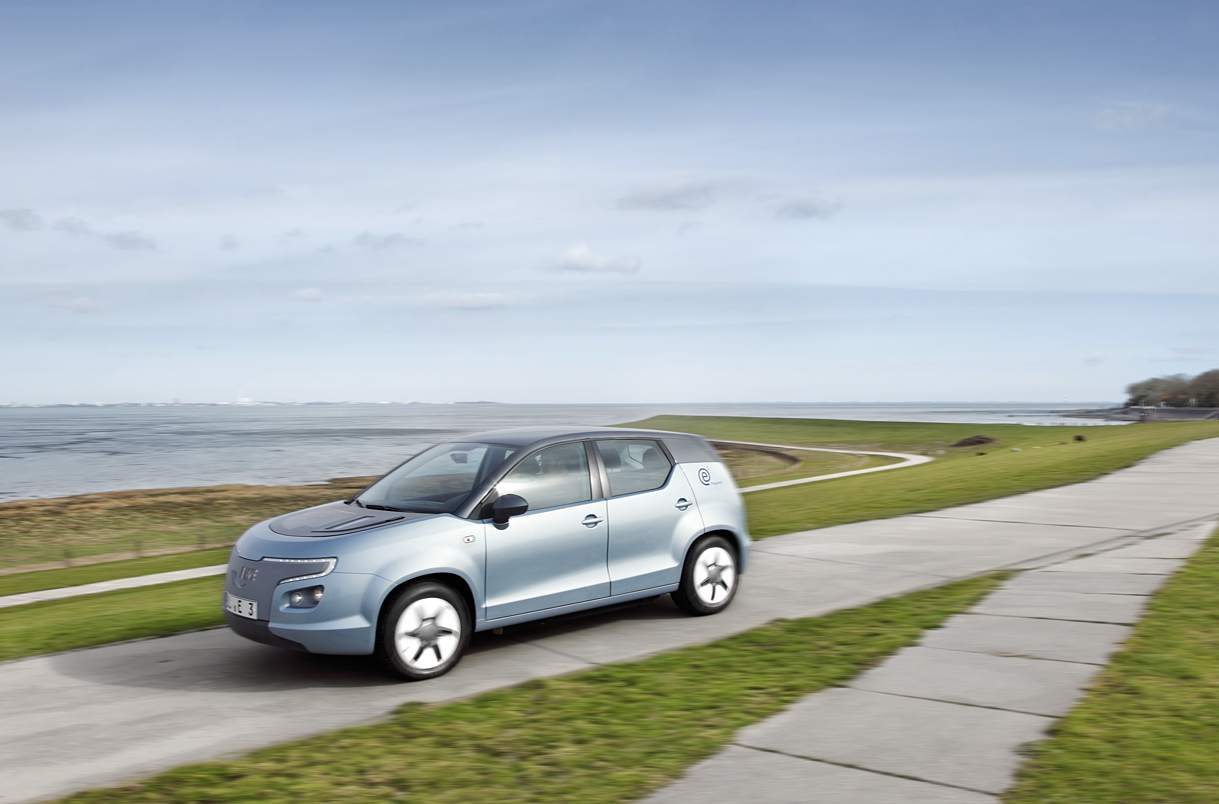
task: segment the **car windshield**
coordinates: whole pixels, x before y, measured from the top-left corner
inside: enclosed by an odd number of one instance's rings
[[[516,452],[517,448],[503,445],[471,443],[444,443],[431,448],[414,457],[377,482],[356,498],[365,507],[428,513],[446,513],[455,511],[466,499],[472,490],[506,459]]]

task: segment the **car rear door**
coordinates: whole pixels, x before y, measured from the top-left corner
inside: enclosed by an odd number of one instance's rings
[[[679,583],[685,547],[691,538],[702,530],[703,523],[688,481],[682,472],[676,471],[670,459],[656,441],[647,439],[608,439],[595,442],[608,485],[609,550],[607,555],[612,596]]]

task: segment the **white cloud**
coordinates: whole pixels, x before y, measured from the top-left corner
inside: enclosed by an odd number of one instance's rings
[[[82,219],[74,217],[59,219],[53,226],[57,230],[74,236],[95,237],[121,250],[157,250],[157,245],[153,239],[139,232],[133,231],[106,233],[95,231],[88,222]]]
[[[840,209],[841,204],[827,201],[815,195],[804,195],[790,198],[779,204],[776,209],[776,215],[781,218],[790,219],[801,219],[828,218]]]
[[[57,290],[49,293],[50,298],[45,302],[46,306],[70,310],[78,314],[92,312],[100,307],[99,301],[83,296],[76,296],[69,291]]]
[[[236,237],[230,235],[226,235],[221,238],[219,244],[220,250],[229,251],[236,250],[239,246],[239,242]]]
[[[325,295],[321,289],[314,287],[297,290],[288,295],[290,300],[300,302],[320,302],[325,299]]]
[[[1092,123],[1095,128],[1106,132],[1124,133],[1140,131],[1161,127],[1168,112],[1168,107],[1152,105],[1128,105],[1106,108],[1093,115]]]
[[[618,207],[628,209],[674,210],[687,210],[700,209],[711,205],[715,200],[712,185],[691,181],[683,181],[641,188],[619,199]]]
[[[507,305],[508,301],[499,293],[471,293],[449,292],[438,292],[425,295],[422,300],[425,305],[438,307],[471,309],[480,308],[487,308]]]
[[[408,237],[400,233],[376,234],[369,232],[364,232],[354,238],[352,242],[356,245],[363,247],[378,250],[403,245],[417,245],[422,242],[415,238]]]
[[[558,269],[567,271],[584,272],[605,272],[634,273],[641,268],[641,260],[636,257],[599,253],[593,252],[585,242],[579,242],[561,254],[556,263]]]
[[[0,221],[14,231],[34,231],[42,228],[43,220],[39,215],[29,208],[9,208],[0,210]]]

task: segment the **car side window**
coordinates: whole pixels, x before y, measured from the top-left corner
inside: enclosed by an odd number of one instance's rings
[[[496,485],[499,496],[514,494],[521,496],[528,502],[531,511],[592,500],[591,485],[587,456],[582,441],[545,448],[528,456]]]
[[[654,440],[609,440],[595,442],[607,473],[611,497],[656,489],[664,485],[669,475],[672,465],[663,451]]]

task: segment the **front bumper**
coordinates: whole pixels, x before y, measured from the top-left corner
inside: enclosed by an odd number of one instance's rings
[[[241,566],[251,567],[264,563],[237,558],[231,563],[226,590],[237,596],[256,599],[261,619],[255,620],[241,617],[226,611],[226,620],[234,632],[253,641],[284,648],[331,655],[369,655],[375,648],[377,620],[381,603],[389,589],[389,582],[375,575],[334,572],[320,578],[277,583],[271,577],[256,590],[250,584],[238,589],[234,584]],[[287,604],[291,591],[313,586],[324,586],[322,601],[314,608],[294,608]],[[264,573],[260,571],[255,580],[262,583]]]

